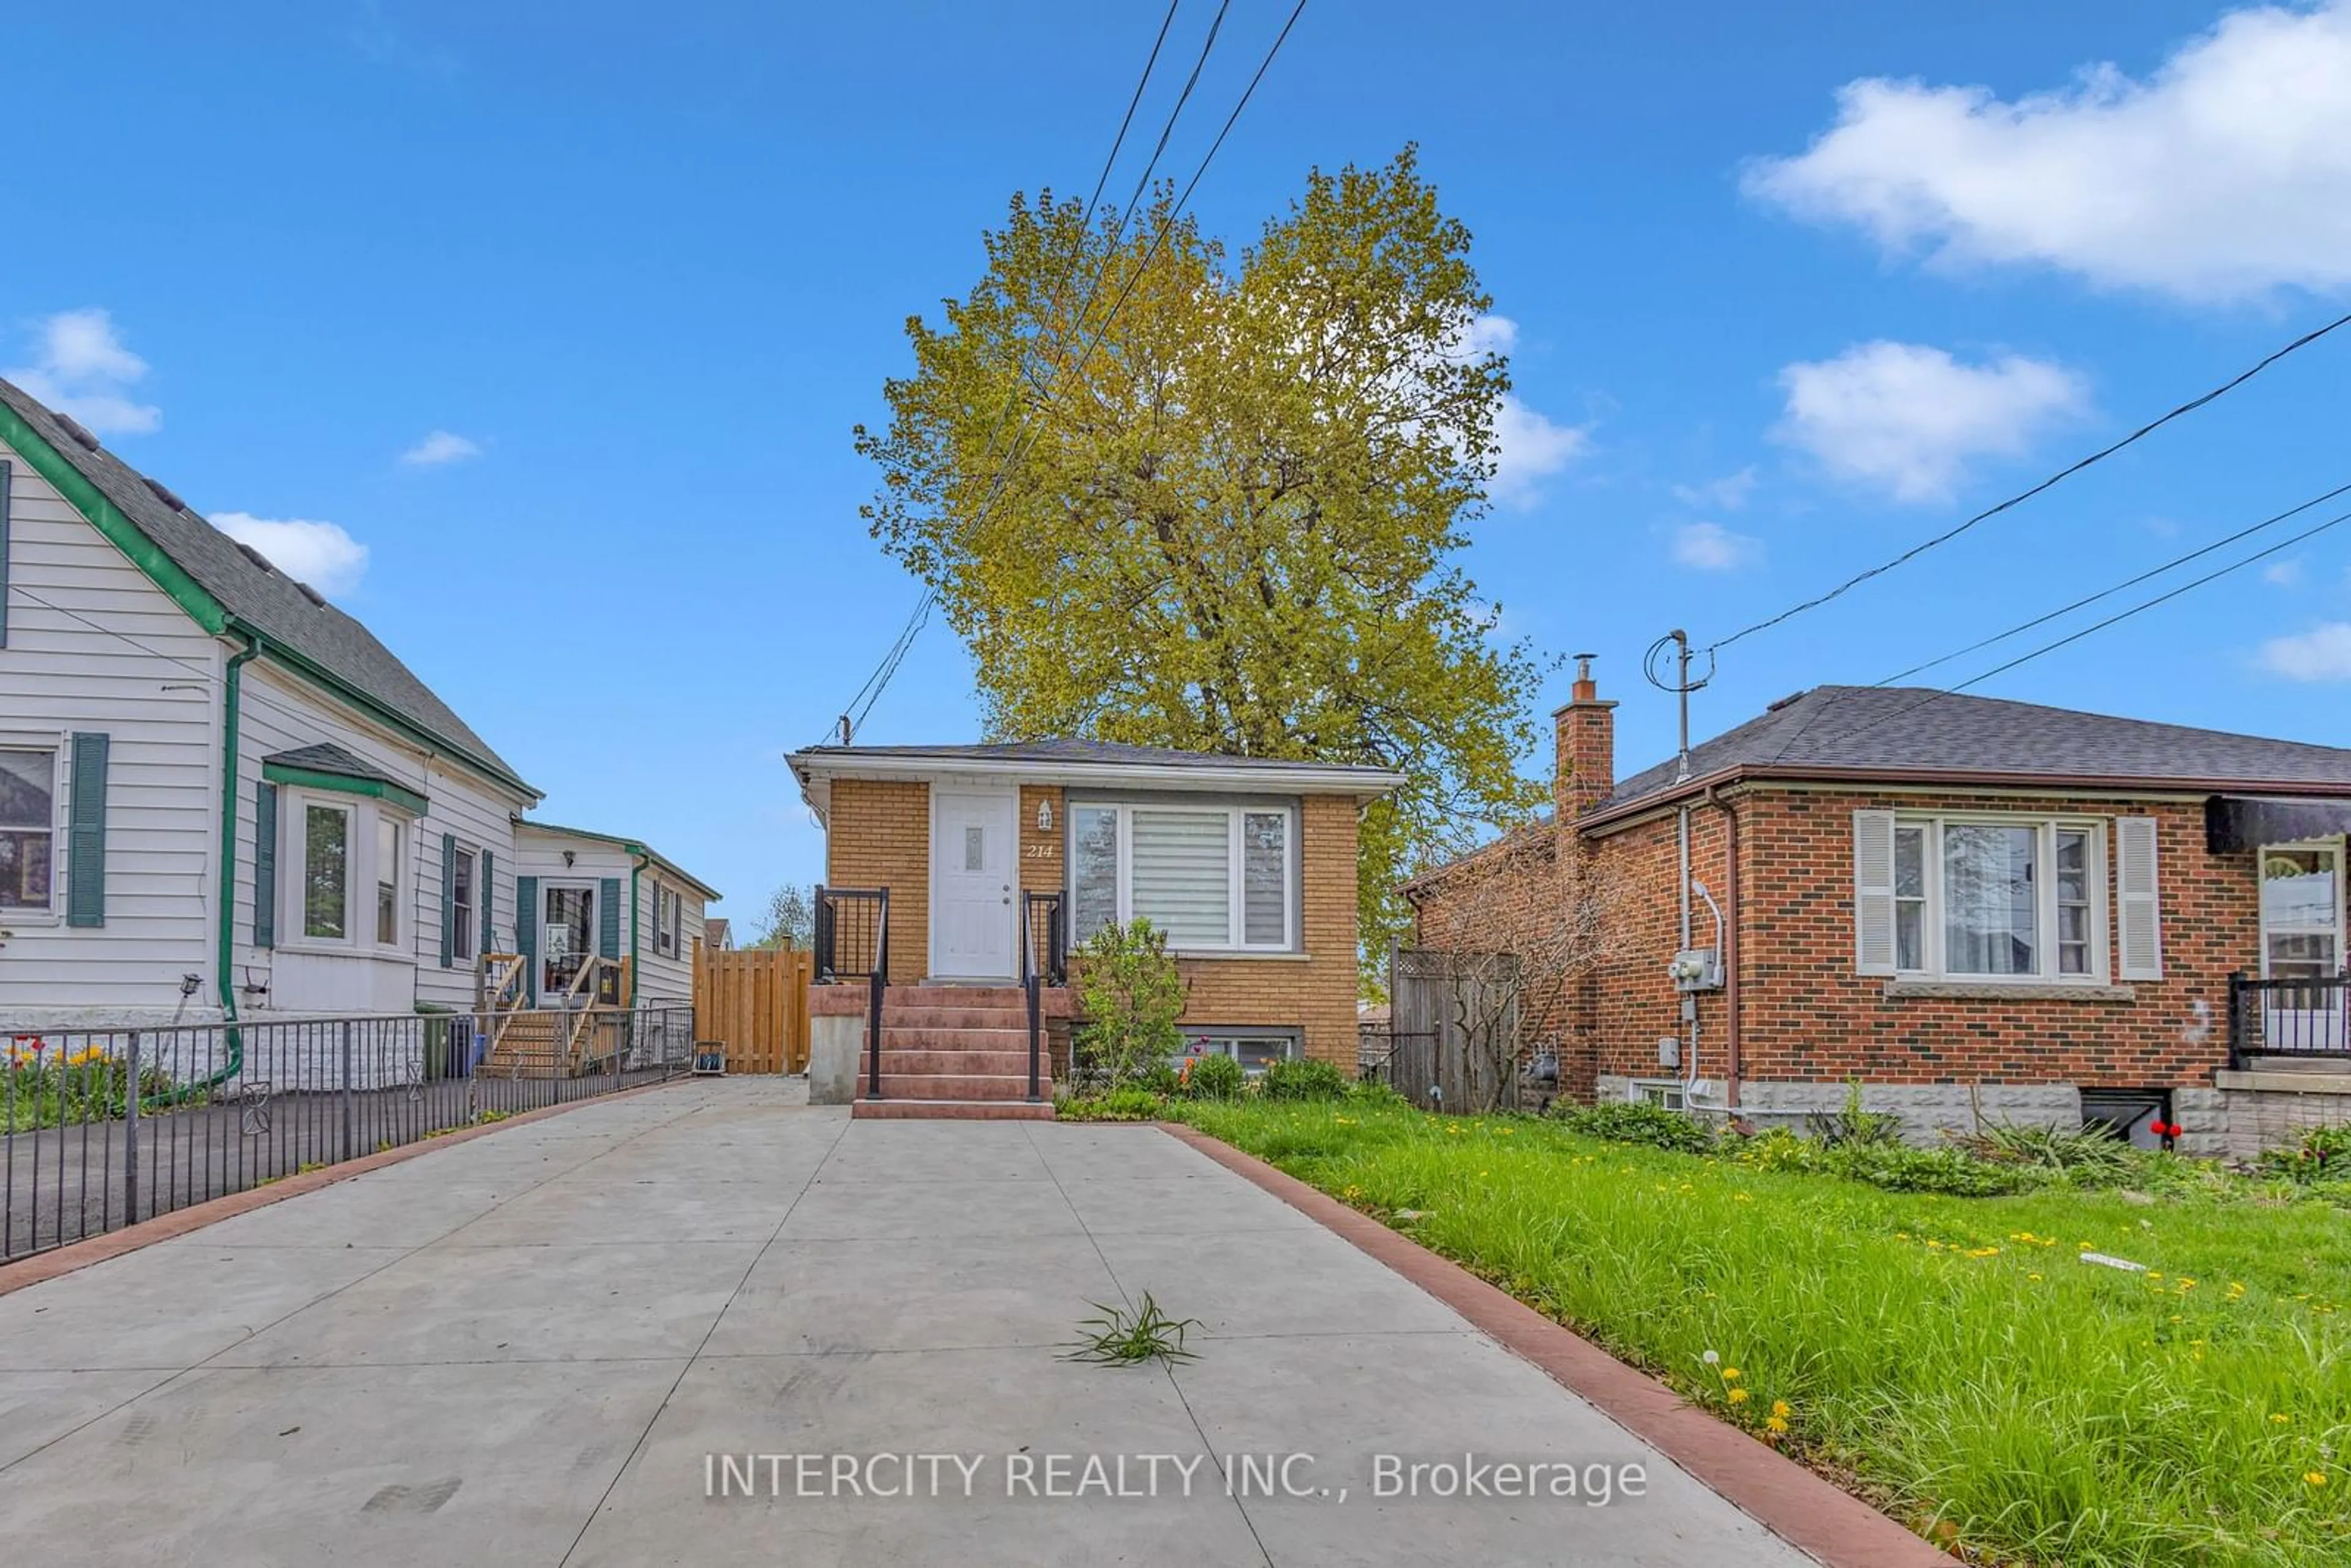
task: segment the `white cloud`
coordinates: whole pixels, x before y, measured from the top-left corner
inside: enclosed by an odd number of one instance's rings
[[[2298,558],[2275,561],[2263,569],[2262,575],[2263,580],[2274,586],[2292,588],[2301,584],[2305,577],[2304,564]]]
[[[369,562],[368,547],[353,539],[340,526],[330,522],[302,519],[266,519],[242,512],[214,513],[209,520],[228,536],[261,552],[280,572],[307,583],[327,596],[338,598],[356,588]]]
[[[1759,481],[1755,466],[1749,465],[1732,474],[1692,485],[1677,484],[1670,487],[1672,495],[1686,505],[1710,509],[1737,510],[1743,508]]]
[[[442,465],[478,457],[483,454],[482,446],[471,439],[444,430],[435,429],[402,455],[400,460],[402,464],[422,466]]]
[[[128,391],[148,374],[148,363],[125,347],[106,309],[90,308],[57,313],[37,322],[33,362],[0,372],[46,406],[72,417],[96,434],[146,433],[156,429],[162,421],[159,407],[136,402]]]
[[[1789,364],[1778,378],[1787,395],[1784,417],[1774,434],[1814,456],[1834,476],[1884,488],[1901,500],[1916,502],[1947,498],[1976,457],[2022,455],[2040,425],[2086,412],[2088,393],[2079,375],[2053,362],[2008,353],[1980,365],[1962,364],[1945,350],[1928,346],[1880,340],[1854,346],[1831,361]]]
[[[1760,561],[1763,550],[1761,539],[1735,532],[1708,520],[1683,524],[1673,533],[1671,555],[1677,563],[1698,570],[1720,571],[1735,570]]]
[[[1494,501],[1522,510],[1541,499],[1541,481],[1558,473],[1589,452],[1593,442],[1587,427],[1562,425],[1528,405],[1513,392],[1502,394],[1495,412],[1495,474],[1488,487]],[[1490,353],[1508,357],[1516,348],[1520,331],[1516,322],[1509,318],[1490,313],[1473,319],[1446,357],[1454,360],[1476,360]]]
[[[1867,78],[1840,89],[1838,121],[1800,155],[1754,162],[1743,180],[1747,193],[1805,218],[1855,224],[1890,250],[1924,253],[1951,263],[2035,263],[2071,271],[2097,284],[2137,287],[2200,300],[2246,297],[2285,284],[2325,292],[2351,282],[2351,2],[2239,10],[2179,47],[2143,82],[2105,63],[2085,68],[2069,87],[2003,101],[1987,89]]]
[[[2273,673],[2298,681],[2351,681],[2351,622],[2329,621],[2304,633],[2271,638],[2262,644],[2259,662]]]

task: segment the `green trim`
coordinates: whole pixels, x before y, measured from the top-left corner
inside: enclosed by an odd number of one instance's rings
[[[235,626],[261,647],[273,665],[280,666],[359,708],[408,739],[433,753],[465,765],[477,774],[536,803],[544,795],[511,773],[491,764],[441,736],[423,727],[304,655],[240,620]]]
[[[374,798],[401,808],[420,818],[429,814],[429,801],[424,795],[394,781],[332,773],[265,761],[262,775],[268,781],[283,785]]]
[[[631,985],[629,1006],[636,1006],[636,993],[641,981],[641,945],[640,925],[642,904],[640,881],[645,862],[641,851],[632,859],[630,879],[630,964]]]
[[[115,506],[77,466],[5,403],[0,403],[0,439],[17,451],[26,462],[204,630],[217,636],[228,630],[232,620],[225,608]]]
[[[518,819],[517,828],[611,844],[632,855],[642,856],[653,866],[675,876],[702,894],[705,901],[722,901],[725,895],[640,841],[621,836],[527,819]]]
[[[217,1087],[240,1073],[243,1064],[243,1032],[235,1026],[238,1018],[233,974],[234,961],[237,809],[240,778],[241,674],[244,664],[255,657],[257,650],[249,644],[226,659],[223,681],[221,836],[216,988],[225,1020],[228,1059],[225,1066],[203,1083],[173,1092],[169,1098],[174,1101],[192,1095],[198,1087]]]

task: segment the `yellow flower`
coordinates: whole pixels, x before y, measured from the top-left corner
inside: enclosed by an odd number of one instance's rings
[[[2273,1413],[2268,1418],[2271,1423],[2281,1425],[2290,1424],[2292,1418],[2289,1415],[2282,1413]]]
[[[1721,1377],[1728,1382],[1736,1382],[1742,1375],[1740,1370],[1735,1367],[1724,1367],[1721,1371]]]
[[[1766,1418],[1764,1423],[1765,1428],[1775,1435],[1785,1434],[1789,1429],[1789,1424],[1783,1416],[1775,1414]]]
[[[2040,1272],[2032,1272],[2028,1274],[2028,1280],[2032,1281],[2040,1281],[2044,1278]]]
[[[2324,1488],[2329,1479],[2325,1472],[2317,1470],[2304,1472],[2303,1479],[2305,1483],[2314,1488]]]
[[[1750,1398],[1749,1390],[1734,1387],[1729,1390],[1727,1396],[1729,1403],[1736,1405],[1746,1402]]]
[[[1783,1419],[1792,1414],[1792,1408],[1786,1400],[1774,1400],[1771,1408],[1771,1414],[1775,1417]]]

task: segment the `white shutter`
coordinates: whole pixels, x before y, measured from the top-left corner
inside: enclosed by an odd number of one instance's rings
[[[2117,818],[2116,827],[2120,975],[2126,980],[2162,978],[2156,818],[2143,816]]]
[[[1855,910],[1856,970],[1865,975],[1894,975],[1896,971],[1895,904],[1895,816],[1891,811],[1862,810],[1854,813]]]

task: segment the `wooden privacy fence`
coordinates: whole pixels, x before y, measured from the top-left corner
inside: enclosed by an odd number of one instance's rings
[[[740,1073],[776,1073],[805,1071],[810,1053],[809,988],[812,974],[812,956],[809,952],[777,949],[713,950],[696,946],[693,1005],[697,1039],[725,1043],[726,1071]]]
[[[1448,953],[1431,949],[1394,948],[1391,965],[1391,1036],[1395,1046],[1384,1074],[1389,1084],[1425,1109],[1473,1113],[1515,1107],[1519,1103],[1518,1040],[1519,963],[1508,955]]]

